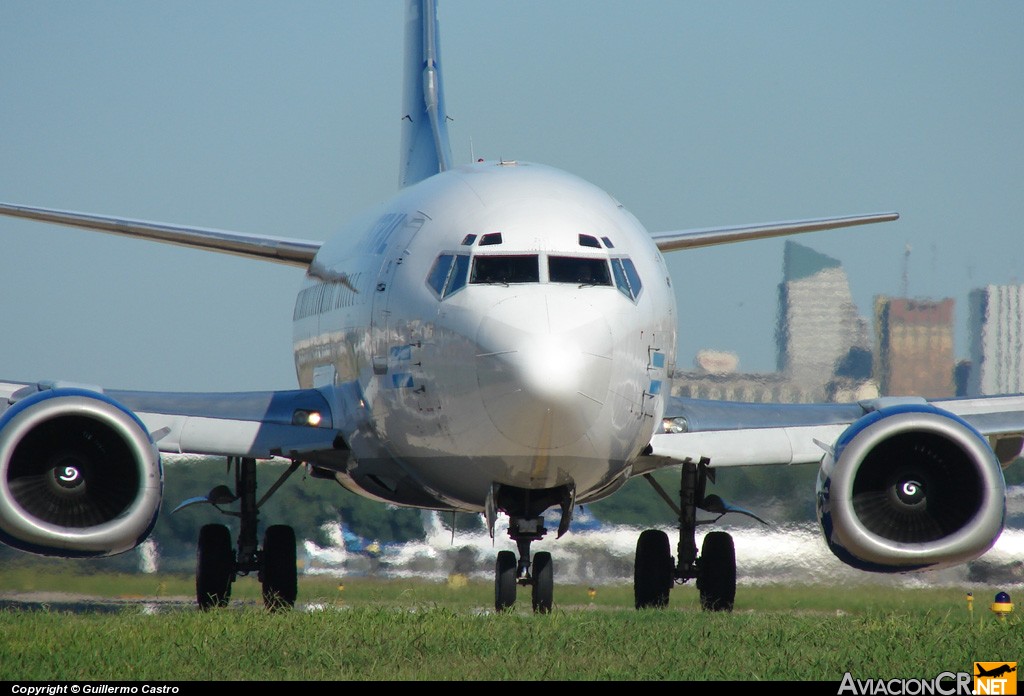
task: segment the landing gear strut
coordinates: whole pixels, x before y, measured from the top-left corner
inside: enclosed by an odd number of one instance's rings
[[[699,463],[683,462],[678,507],[650,474],[644,476],[677,514],[679,533],[676,560],[671,557],[667,533],[660,530],[645,530],[638,539],[634,569],[634,587],[635,605],[637,609],[664,607],[668,605],[669,593],[676,582],[686,582],[695,578],[700,595],[701,607],[707,611],[732,611],[735,597],[736,581],[735,549],[731,535],[724,532],[710,532],[705,536],[699,557],[696,544],[697,508],[722,514],[732,511],[750,514],[742,510],[727,507],[718,496],[705,496],[707,482],[713,479],[713,470],[708,467],[709,461],[703,458]]]
[[[235,469],[235,492],[224,486],[215,487],[206,497],[192,498],[176,508],[175,512],[190,505],[203,502],[211,504],[224,514],[240,518],[237,549],[232,548],[229,529],[223,524],[211,524],[201,527],[197,551],[196,580],[196,594],[199,607],[204,610],[227,606],[230,597],[231,585],[237,577],[256,572],[262,586],[264,603],[271,611],[293,607],[297,596],[296,542],[294,530],[285,524],[267,527],[261,547],[257,542],[258,510],[298,467],[300,463],[294,462],[260,500],[256,500],[256,459],[230,457],[227,464]],[[220,506],[236,502],[240,505],[239,511],[222,510]]]

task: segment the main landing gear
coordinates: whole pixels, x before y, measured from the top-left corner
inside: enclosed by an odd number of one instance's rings
[[[293,608],[297,595],[296,540],[294,530],[287,525],[272,525],[265,530],[262,546],[257,544],[258,509],[298,467],[300,463],[294,462],[260,500],[256,501],[256,462],[253,458],[228,458],[228,465],[235,468],[235,492],[225,486],[217,486],[206,496],[184,501],[175,511],[196,503],[209,503],[225,514],[239,518],[240,526],[236,549],[232,547],[230,532],[224,524],[209,524],[201,527],[197,550],[196,579],[196,595],[199,608],[205,610],[226,606],[229,602],[232,584],[237,577],[256,572],[261,585],[265,606],[272,610]],[[220,506],[236,502],[240,504],[240,511],[222,510]]]
[[[736,586],[735,548],[730,534],[716,531],[706,534],[698,557],[695,535],[698,522],[696,518],[697,508],[723,516],[726,512],[739,512],[765,523],[750,512],[728,506],[716,495],[705,496],[707,482],[715,480],[707,459],[695,463],[687,460],[682,467],[678,507],[650,474],[644,476],[676,513],[679,521],[679,537],[676,560],[671,554],[668,536],[664,531],[652,529],[642,532],[637,543],[634,570],[634,595],[636,609],[660,608],[668,605],[670,591],[676,583],[695,579],[700,595],[701,607],[707,611],[733,611]]]

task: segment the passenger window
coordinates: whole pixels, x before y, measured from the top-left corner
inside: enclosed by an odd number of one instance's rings
[[[539,282],[539,272],[538,257],[534,255],[511,256],[477,255],[473,261],[473,267],[470,282],[474,284],[499,283],[507,284],[512,283]]]
[[[611,285],[607,263],[604,259],[596,258],[550,256],[548,260],[548,267],[549,281],[555,283],[572,283],[580,285]]]

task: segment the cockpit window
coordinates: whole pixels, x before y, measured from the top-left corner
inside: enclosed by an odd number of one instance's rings
[[[494,255],[476,255],[473,261],[473,268],[469,283],[475,284],[498,283],[520,283],[539,282],[539,269],[538,256],[534,255],[499,256]]]
[[[467,279],[470,262],[470,256],[466,254],[460,254],[456,256],[454,266],[443,296],[447,296],[463,287],[467,284]]]
[[[436,260],[427,278],[427,283],[440,297],[444,298],[465,286],[468,267],[470,258],[468,254],[440,254]]]
[[[642,289],[642,284],[638,273],[631,259],[627,258],[623,258],[621,261],[630,285],[634,300],[638,297]]]
[[[601,248],[597,238],[591,235],[583,234],[578,234],[578,245],[586,247]]]
[[[479,246],[498,245],[502,244],[502,233],[490,233],[482,236],[480,240]]]
[[[573,283],[581,285],[611,285],[607,261],[601,258],[550,256],[548,260],[548,267],[549,281],[555,283]]]
[[[639,276],[632,261],[628,258],[613,258],[611,261],[612,271],[615,278],[615,284],[620,291],[632,300],[636,300],[641,292],[642,286]]]
[[[442,295],[451,267],[454,255],[450,254],[441,254],[437,258],[427,278],[427,283],[438,295]]]

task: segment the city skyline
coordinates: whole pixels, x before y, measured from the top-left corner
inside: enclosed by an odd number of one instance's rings
[[[832,400],[833,378],[853,378],[850,368],[859,350],[871,358],[870,377],[882,395],[914,394],[936,399],[959,394],[973,396],[1022,392],[1024,384],[1024,285],[989,285],[971,290],[965,312],[969,345],[968,357],[952,355],[955,299],[875,294],[872,309],[871,340],[865,342],[866,316],[850,303],[848,280],[841,261],[820,253],[808,245],[787,239],[783,251],[782,278],[778,286],[779,322],[776,332],[778,359],[775,371],[744,371],[741,358],[736,352],[699,348],[691,365],[681,362],[677,371],[685,394],[698,397],[766,401],[769,395],[786,400]],[[857,368],[858,376],[846,384],[846,397],[855,394],[848,389],[868,374]]]

